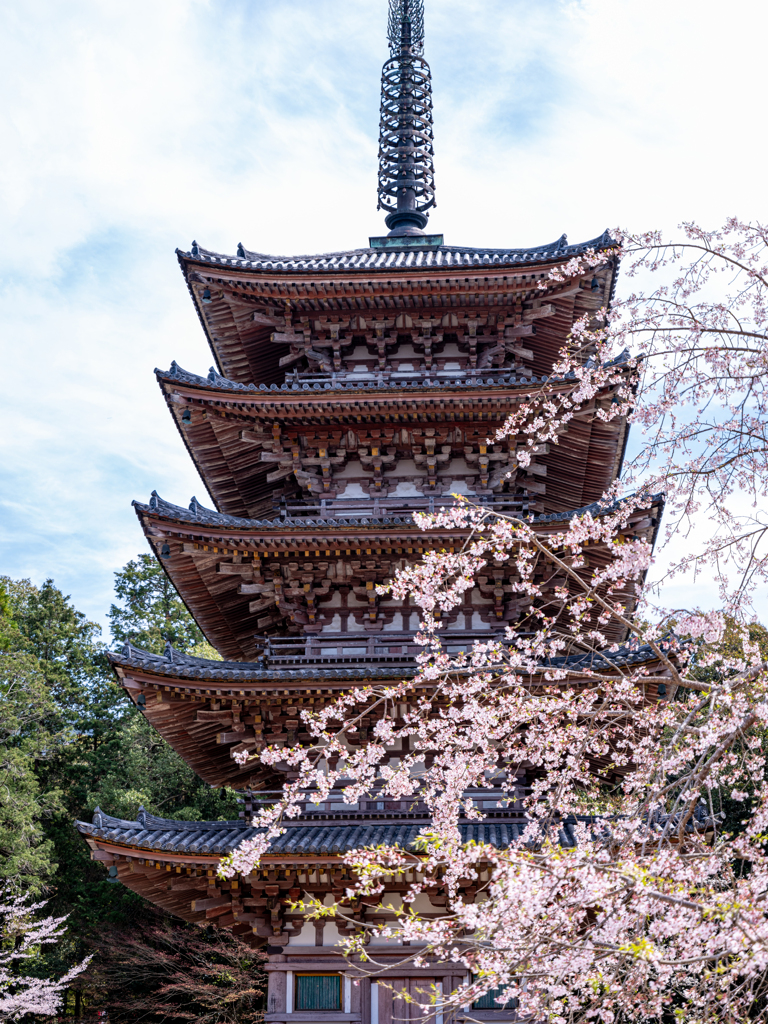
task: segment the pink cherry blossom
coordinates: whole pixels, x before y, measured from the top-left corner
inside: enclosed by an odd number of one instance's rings
[[[766,1018],[768,963],[768,784],[763,747],[768,715],[768,673],[752,631],[749,600],[768,575],[768,437],[768,229],[732,219],[718,232],[684,224],[681,241],[668,243],[657,234],[613,233],[621,249],[590,253],[551,271],[555,282],[581,277],[620,254],[625,274],[662,282],[576,324],[550,379],[533,388],[495,436],[515,438],[517,463],[525,467],[543,444],[559,445],[573,417],[588,414],[607,423],[628,418],[643,438],[635,456],[600,502],[565,521],[546,523],[499,514],[466,501],[415,518],[420,528],[462,531],[453,551],[432,551],[399,571],[383,591],[416,601],[422,612],[415,677],[352,689],[318,711],[301,713],[311,742],[292,748],[270,746],[259,754],[262,763],[292,766],[281,800],[262,808],[253,822],[262,831],[220,864],[223,876],[250,872],[289,819],[339,787],[350,804],[368,795],[419,800],[430,817],[414,849],[362,849],[346,856],[356,880],[332,909],[305,894],[305,913],[349,918],[345,952],[366,962],[369,937],[397,935],[411,944],[398,949],[418,966],[430,957],[461,962],[473,980],[442,996],[443,1013],[459,1010],[493,988],[518,1001],[521,1016],[561,1024],[671,1019],[736,1023]],[[505,566],[522,617],[504,635],[449,654],[441,621],[489,566]],[[485,819],[480,792],[520,809],[519,832],[506,847],[462,842],[461,822]],[[666,495],[664,538],[686,536],[686,550],[655,589],[645,583],[654,561],[650,535],[635,525],[660,508],[658,493]],[[721,607],[703,610],[693,594],[688,607],[664,607],[664,583],[687,570],[709,576],[719,587]],[[360,896],[382,898],[393,878],[408,885],[407,899],[386,928],[352,912]],[[417,895],[438,890],[440,911],[425,915],[412,908]],[[363,717],[373,723],[370,742],[358,747],[346,741]],[[739,825],[723,826],[723,809],[736,803]]]
[[[66,917],[38,917],[39,912],[45,906],[45,902],[33,902],[6,889],[0,896],[0,919],[2,923],[4,945],[0,952],[0,1021],[14,1021],[29,1015],[51,1016],[59,1011],[65,991],[75,977],[82,973],[90,961],[90,956],[56,980],[24,976],[24,962],[33,959],[41,946],[56,943],[64,936]]]

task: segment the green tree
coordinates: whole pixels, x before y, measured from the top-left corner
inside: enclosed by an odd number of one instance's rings
[[[22,890],[58,887],[57,865],[67,863],[54,837],[59,823],[68,815],[69,779],[56,768],[80,744],[98,745],[120,719],[125,702],[111,677],[99,638],[100,628],[75,609],[65,595],[49,579],[39,588],[27,580],[1,579],[3,599],[0,629],[5,649],[0,658],[0,875]]]
[[[27,580],[16,581],[0,577],[0,878],[10,880],[18,889],[46,890],[53,914],[70,914],[66,939],[41,953],[34,969],[43,977],[58,975],[80,960],[106,925],[140,933],[153,911],[144,900],[122,885],[110,884],[103,865],[90,860],[90,851],[72,825],[75,819],[90,820],[96,806],[120,817],[134,818],[140,805],[157,815],[188,820],[236,819],[239,809],[234,792],[213,790],[201,781],[150,725],[122,690],[110,668],[98,626],[88,621],[50,579],[38,587]],[[161,652],[167,635],[175,645],[201,657],[216,657],[160,568],[149,556],[139,556],[116,574],[116,605],[110,610],[115,644],[127,640]]]
[[[0,651],[5,651],[11,649],[14,645],[16,633],[16,627],[12,620],[11,603],[5,578],[0,577]]]
[[[36,770],[44,791],[62,793],[61,810],[47,819],[45,834],[53,844],[57,862],[68,867],[56,875],[55,912],[71,912],[71,931],[86,936],[103,921],[123,922],[142,910],[145,902],[123,887],[108,884],[103,866],[91,861],[88,847],[72,827],[73,819],[90,820],[96,806],[115,816],[133,819],[141,805],[152,814],[185,820],[237,818],[239,808],[233,792],[220,793],[201,781],[146,720],[117,684],[95,626],[73,608],[70,601],[49,581],[38,589],[26,582],[9,586],[17,596],[19,630],[41,663],[58,715],[59,731]],[[160,567],[151,556],[140,555],[115,574],[115,592],[123,607],[112,606],[110,614],[115,645],[127,640],[157,651],[164,647],[159,626],[167,620],[174,624],[174,644],[205,656],[206,641]]]
[[[162,653],[167,640],[180,651],[186,652],[197,645],[206,644],[205,638],[157,560],[149,554],[140,554],[115,574],[115,593],[120,604],[113,604],[108,613],[113,641],[117,644],[130,643],[155,653]]]
[[[39,894],[56,868],[53,843],[45,835],[43,819],[53,814],[60,805],[57,792],[43,792],[36,767],[50,748],[52,739],[48,726],[55,713],[55,705],[48,688],[42,667],[27,643],[14,617],[14,587],[11,581],[0,577],[0,880],[20,892],[27,891]]]
[[[54,790],[46,791],[41,786],[37,768],[51,739],[43,723],[51,716],[53,705],[39,663],[34,656],[22,651],[5,651],[0,654],[0,879],[21,891],[39,893],[56,868],[53,842],[45,836],[44,820],[61,808],[60,794]]]
[[[45,723],[48,732],[62,742],[69,741],[72,733],[101,732],[109,729],[119,711],[118,691],[105,657],[105,647],[100,638],[101,628],[72,606],[71,601],[48,578],[39,589],[28,580],[13,581],[5,577],[3,581],[8,594],[16,633],[15,649],[28,652],[36,658],[51,700],[51,714]]]

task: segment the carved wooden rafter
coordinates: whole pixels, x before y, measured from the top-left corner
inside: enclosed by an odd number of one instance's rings
[[[444,347],[446,336],[455,338],[466,357],[466,365],[472,369],[509,365],[511,369],[523,368],[518,359],[533,359],[533,351],[522,347],[518,339],[535,334],[534,321],[553,316],[558,312],[553,302],[537,299],[515,311],[489,313],[482,317],[465,313],[447,313],[440,316],[414,317],[409,313],[402,313],[394,318],[368,321],[362,315],[332,322],[305,316],[294,317],[293,326],[275,332],[269,337],[273,344],[289,346],[289,352],[280,358],[279,365],[285,367],[295,365],[304,357],[309,368],[327,373],[351,372],[352,367],[344,362],[359,340],[365,342],[376,364],[369,368],[381,371],[391,370],[389,357],[396,352],[403,337],[408,337],[415,350],[423,354],[423,368],[429,371],[433,368],[434,355]],[[271,319],[263,314],[261,322]]]

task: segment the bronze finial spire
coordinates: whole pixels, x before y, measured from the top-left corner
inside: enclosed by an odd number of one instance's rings
[[[431,81],[430,69],[423,57],[424,37],[424,0],[389,0],[388,33],[390,56],[383,68],[379,147],[378,207],[387,211],[386,222],[391,237],[422,236],[428,219],[427,210],[435,205]]]

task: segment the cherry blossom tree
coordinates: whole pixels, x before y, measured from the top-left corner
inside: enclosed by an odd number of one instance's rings
[[[583,321],[577,325],[571,357],[575,362],[594,351],[595,355],[626,350],[636,354],[640,398],[630,419],[642,432],[642,441],[620,480],[625,491],[641,484],[666,491],[666,536],[683,538],[690,551],[671,563],[662,583],[688,569],[716,576],[723,606],[738,615],[768,572],[766,497],[768,485],[768,228],[731,218],[721,230],[706,231],[694,224],[682,224],[683,238],[667,242],[658,231],[637,235],[617,231],[626,277],[651,284],[657,275],[663,279],[657,287],[638,291],[616,304],[603,331]],[[591,255],[555,276],[567,276],[599,261],[599,253]],[[586,375],[587,389],[600,369],[596,367]]]
[[[472,980],[455,991],[422,996],[425,1008],[441,999],[444,1014],[497,989],[499,1006],[517,999],[519,1013],[540,1021],[768,1020],[768,779],[765,752],[768,717],[768,673],[751,623],[750,600],[768,572],[765,513],[760,506],[768,487],[766,366],[768,362],[768,231],[733,219],[719,232],[684,224],[681,242],[616,232],[617,249],[588,254],[551,273],[555,280],[581,276],[620,254],[628,277],[663,282],[577,324],[552,374],[570,386],[533,388],[499,433],[516,437],[518,463],[525,466],[542,444],[557,444],[571,419],[587,410],[606,421],[627,416],[641,433],[635,456],[599,506],[558,524],[504,516],[461,500],[433,515],[416,515],[420,528],[458,530],[464,541],[452,552],[434,552],[397,573],[389,588],[396,598],[411,594],[423,610],[418,671],[412,680],[354,689],[318,713],[303,712],[313,743],[261,751],[262,762],[291,766],[282,799],[256,816],[263,831],[221,864],[222,873],[248,872],[309,796],[316,802],[340,785],[349,803],[368,793],[422,801],[431,817],[415,849],[384,848],[355,851],[346,858],[357,880],[332,908],[306,896],[301,905],[308,914],[342,916],[354,924],[344,952],[366,962],[370,937],[401,937],[403,960],[432,956],[464,963]],[[522,612],[503,637],[451,655],[441,642],[442,622],[485,567],[509,565]],[[637,527],[640,516],[659,506],[666,493],[666,538],[687,537],[686,550],[665,577],[689,571],[715,577],[720,589],[719,609],[663,607],[665,579],[646,585],[653,562],[651,542]],[[483,809],[466,795],[484,789],[520,810],[521,834],[506,847],[463,843],[460,821],[483,820]],[[382,898],[393,878],[410,883],[409,895],[385,926],[369,924],[359,907]],[[372,741],[360,748],[345,741],[363,716],[375,719]],[[415,912],[417,897],[438,892],[441,913]],[[391,760],[393,745],[407,738],[406,753]]]
[[[23,973],[22,968],[37,956],[41,946],[57,942],[64,934],[66,917],[38,917],[39,912],[45,905],[45,901],[32,903],[25,898],[7,890],[0,894],[0,920],[2,928],[2,945],[0,949],[0,1021],[16,1021],[28,1014],[51,1016],[59,1011],[65,991],[72,980],[84,971],[90,961],[89,957],[57,980],[41,978]]]

